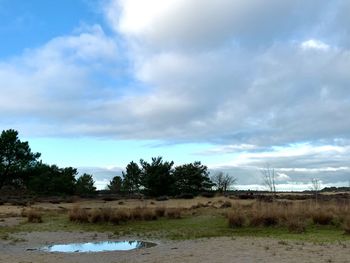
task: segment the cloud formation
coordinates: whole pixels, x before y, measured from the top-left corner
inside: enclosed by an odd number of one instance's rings
[[[347,116],[350,111],[350,26],[348,15],[350,8],[349,1],[304,0],[249,0],[148,0],[110,0],[105,2],[103,13],[110,29],[99,25],[85,26],[66,36],[59,36],[38,48],[24,51],[21,55],[0,61],[0,114],[2,127],[20,128],[30,135],[93,136],[127,139],[152,139],[170,142],[210,142],[222,145],[204,154],[217,154],[236,151],[241,154],[230,164],[232,168],[245,163],[258,168],[264,162],[270,162],[280,169],[281,179],[299,178],[298,173],[319,169],[320,174],[337,172],[340,180],[345,180],[346,163],[349,155],[350,123]],[[289,162],[294,162],[294,167],[288,166]],[[300,157],[307,158],[306,164]],[[305,151],[300,156],[297,151]],[[304,147],[292,147],[300,144]],[[274,147],[283,147],[281,151]]]
[[[217,142],[262,145],[280,145],[305,141],[331,141],[338,138],[347,138],[350,123],[346,121],[346,113],[350,108],[348,87],[350,79],[346,69],[350,67],[350,53],[345,40],[344,28],[348,27],[341,15],[346,0],[330,4],[325,1],[263,1],[195,1],[153,1],[145,3],[134,0],[123,1],[111,1],[106,10],[106,15],[115,31],[126,39],[131,51],[131,59],[135,64],[135,76],[152,90],[148,93],[131,97],[126,102],[130,115],[142,129],[143,136],[152,138],[190,140],[209,140]],[[135,132],[131,130],[131,136],[138,136]]]

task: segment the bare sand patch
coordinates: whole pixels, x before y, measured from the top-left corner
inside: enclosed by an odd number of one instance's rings
[[[227,237],[203,239],[179,241],[159,240],[142,240],[158,243],[155,247],[130,251],[114,252],[84,253],[49,253],[38,250],[37,249],[43,246],[58,243],[81,242],[109,240],[117,241],[126,239],[131,240],[138,239],[131,237],[121,238],[108,233],[66,232],[34,232],[30,233],[21,233],[13,235],[9,240],[0,240],[0,262],[23,263],[33,262],[38,263],[43,262],[47,263],[60,262],[76,263],[115,262],[221,262],[267,262],[271,263],[284,262],[295,262],[299,263],[304,262],[337,262],[341,263],[350,262],[350,242],[335,243],[329,244],[315,244],[303,242],[291,241],[283,241],[267,238],[245,238],[241,237],[233,238]],[[14,242],[10,240],[19,240],[20,241]]]

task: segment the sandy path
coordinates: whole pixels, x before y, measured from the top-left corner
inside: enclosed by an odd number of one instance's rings
[[[13,263],[51,263],[55,262],[84,263],[109,262],[212,262],[267,262],[271,263],[278,262],[306,262],[310,263],[317,262],[333,262],[350,263],[350,242],[338,244],[332,244],[318,245],[307,243],[288,241],[280,241],[272,239],[262,238],[216,238],[195,240],[179,241],[168,241],[150,240],[159,244],[155,247],[131,251],[123,252],[79,253],[68,254],[60,253],[47,253],[28,249],[34,249],[46,244],[89,241],[96,240],[119,240],[109,234],[93,233],[39,232],[18,234],[7,240],[0,240],[0,262]],[[26,240],[21,242],[14,242],[14,238],[20,238]]]

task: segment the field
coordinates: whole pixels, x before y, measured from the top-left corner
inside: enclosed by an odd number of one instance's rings
[[[329,199],[317,203],[313,200],[270,200],[242,199],[219,196],[211,198],[198,197],[193,199],[174,199],[159,201],[148,199],[104,199],[85,200],[76,198],[66,203],[55,199],[27,204],[3,203],[0,207],[0,262],[152,262],[350,262],[350,203],[348,199]],[[46,253],[36,250],[44,245],[56,243],[81,242],[96,240],[134,240],[134,239],[150,241],[157,243],[156,247],[126,252],[107,252],[92,254],[77,254],[71,255],[56,253]]]

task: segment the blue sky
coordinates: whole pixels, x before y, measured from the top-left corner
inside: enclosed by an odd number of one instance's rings
[[[348,113],[350,109],[350,22],[348,16],[350,4],[347,0],[324,1],[228,0],[107,0],[43,1],[0,0],[0,93],[0,129],[13,128],[19,130],[21,138],[29,141],[33,150],[41,152],[43,161],[60,165],[78,167],[80,171],[92,173],[100,189],[112,177],[119,174],[129,161],[161,156],[178,164],[200,160],[214,172],[220,170],[233,174],[238,180],[238,188],[263,188],[260,169],[268,163],[278,171],[278,190],[299,190],[309,188],[312,177],[320,179],[323,186],[336,185],[347,185],[350,178],[349,156],[350,152]]]

